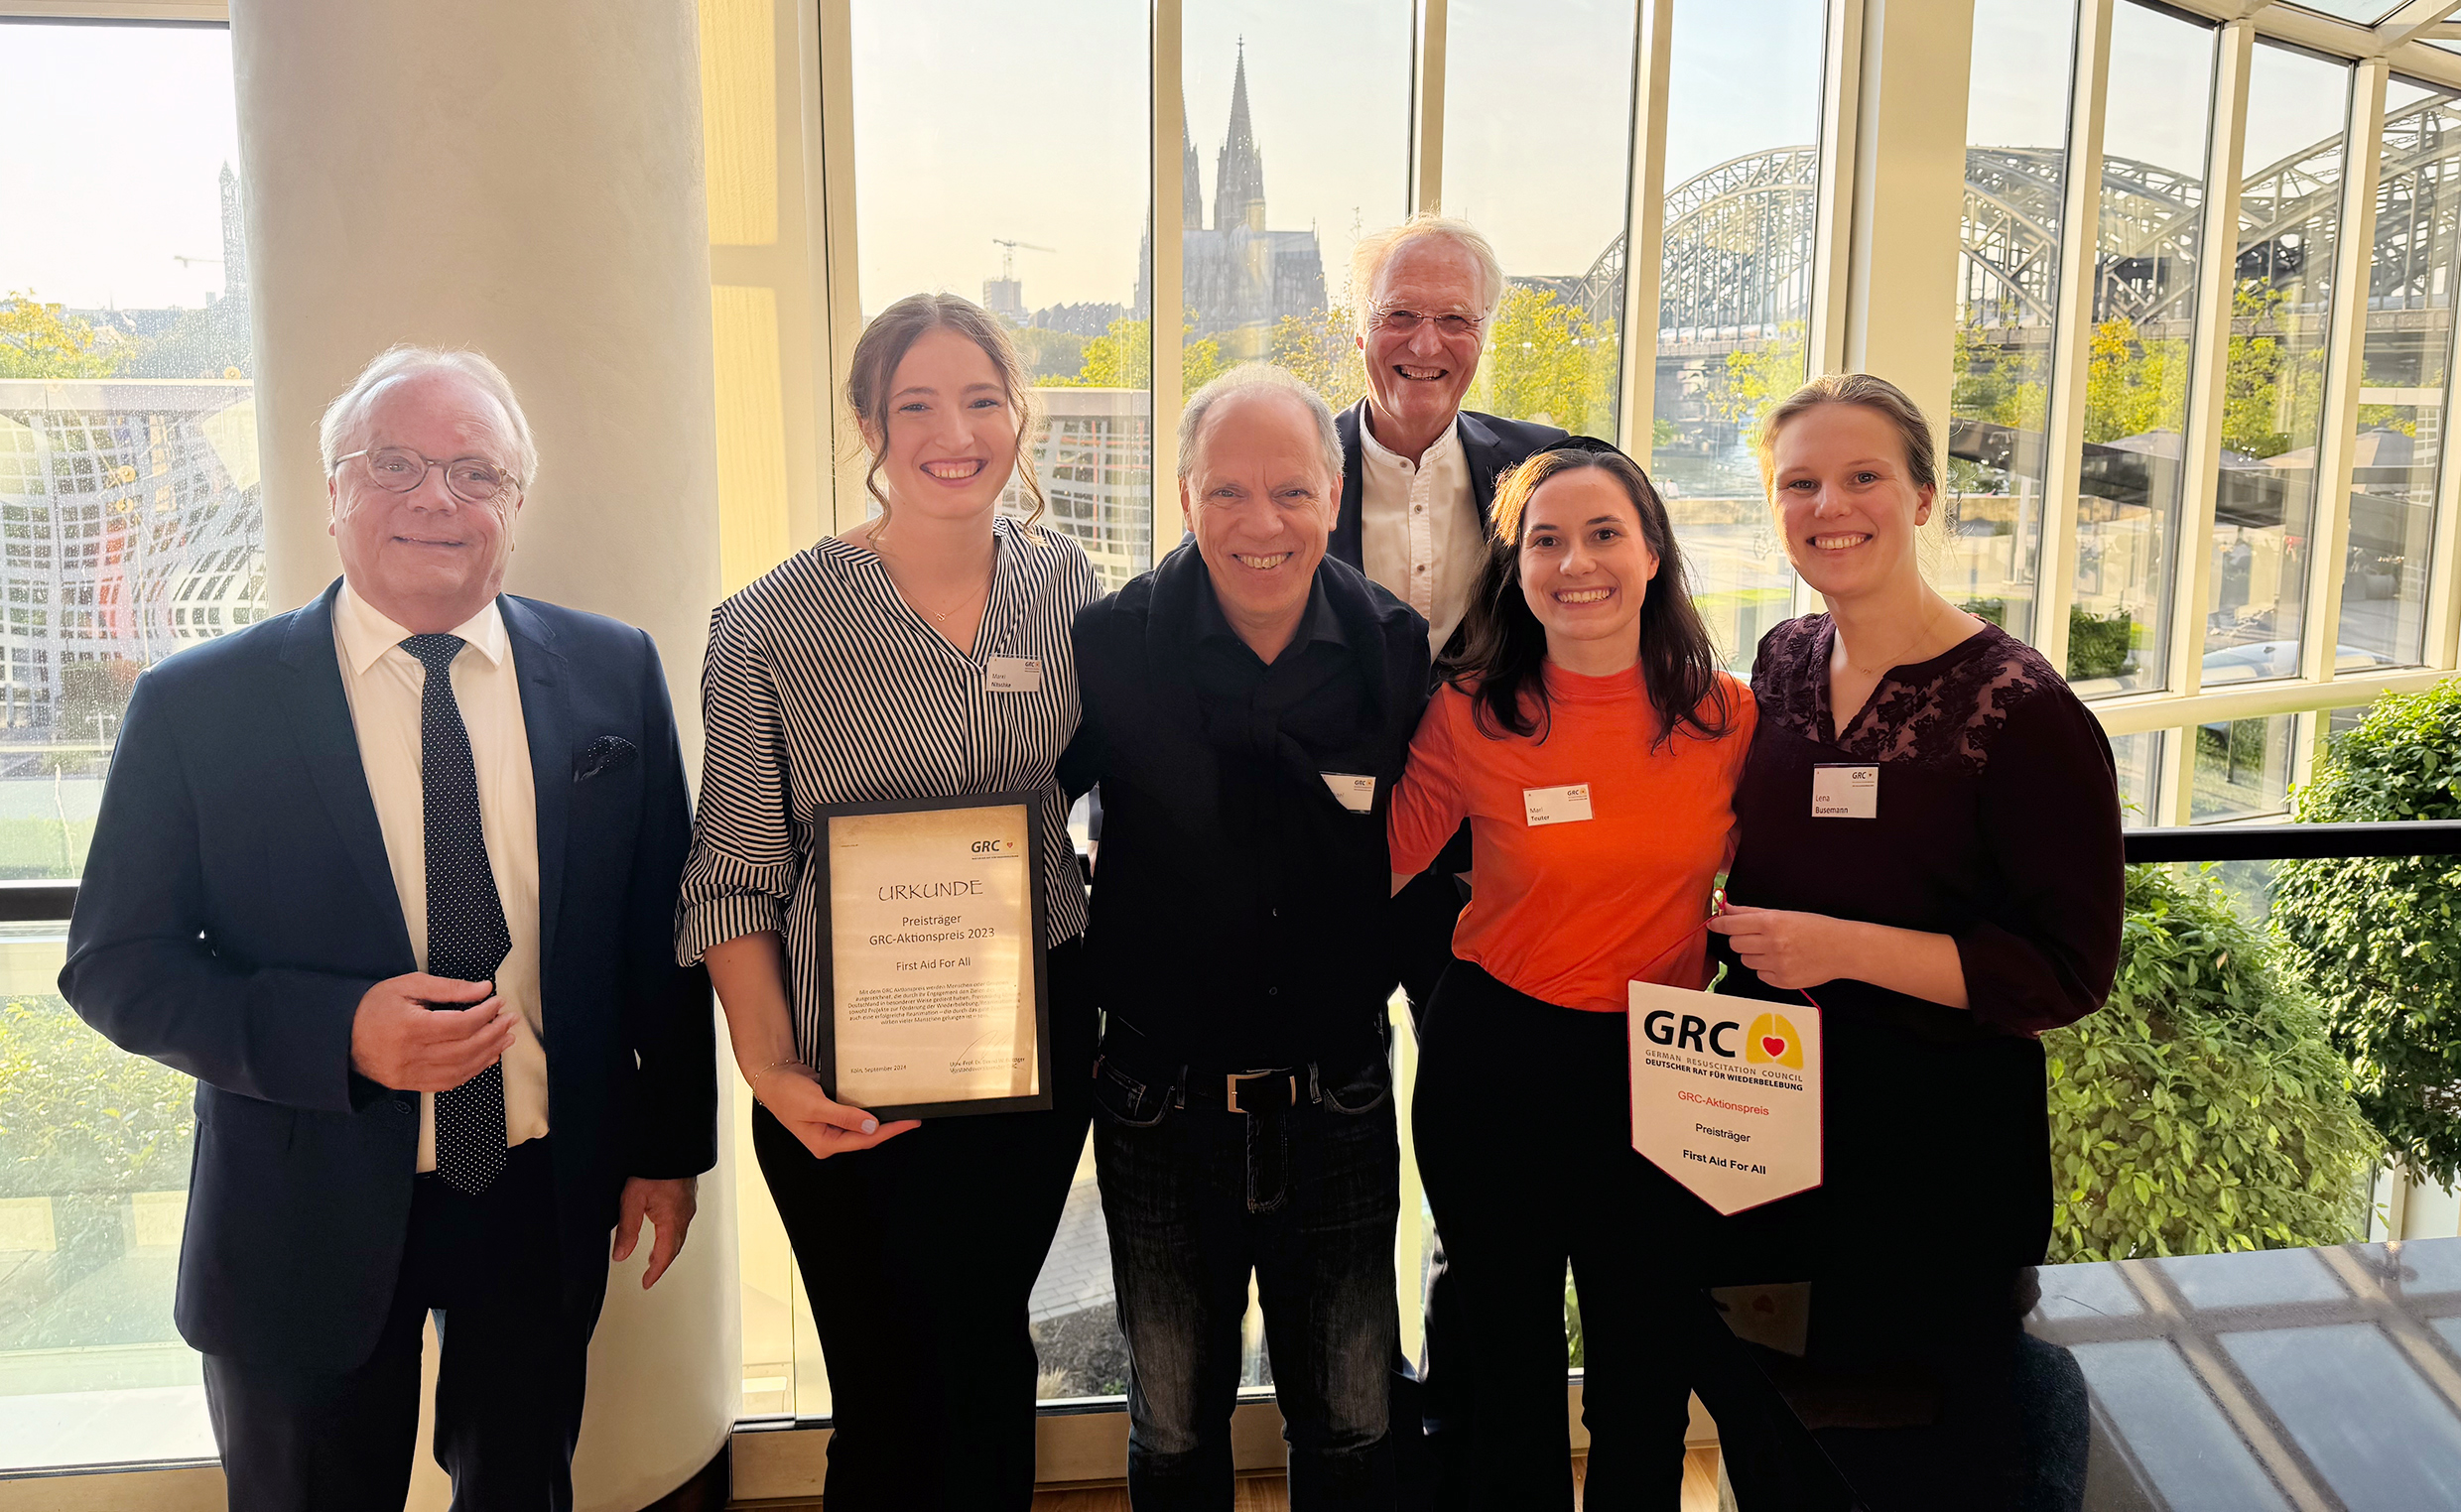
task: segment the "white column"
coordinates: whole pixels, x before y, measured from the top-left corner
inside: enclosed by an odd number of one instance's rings
[[[1967,83],[1973,33],[1973,0],[1865,0],[1854,146],[1855,172],[1843,355],[1845,368],[1875,373],[1897,385],[1942,427],[1946,424],[1956,321],[1957,262],[1965,195]]]
[[[718,587],[712,326],[694,0],[232,0],[233,53],[241,130],[271,601],[279,609],[311,599],[336,573],[315,433],[323,408],[372,355],[393,342],[472,346],[497,360],[513,379],[538,437],[542,472],[523,509],[508,589],[616,616],[651,630],[666,662],[693,769],[698,771],[697,680],[706,621]],[[724,1178],[703,1183],[702,1210],[683,1259],[651,1294],[638,1289],[639,1256],[613,1274],[592,1353],[589,1403],[576,1468],[583,1507],[636,1510],[696,1473],[722,1445],[739,1393],[731,1200]]]

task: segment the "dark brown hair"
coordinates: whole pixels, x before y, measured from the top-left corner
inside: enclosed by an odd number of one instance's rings
[[[918,338],[935,329],[951,329],[973,341],[992,360],[1018,418],[1016,471],[1033,506],[1025,521],[1029,529],[1047,508],[1029,441],[1038,419],[1026,370],[1003,325],[980,307],[955,294],[916,294],[895,302],[866,324],[855,343],[844,388],[844,403],[861,430],[877,437],[885,447],[889,417],[889,385],[898,366]],[[886,525],[892,505],[875,481],[883,459],[875,449],[863,482],[883,513],[873,535]]]
[[[1538,452],[1505,473],[1497,483],[1488,555],[1472,592],[1462,652],[1442,666],[1447,681],[1475,698],[1478,726],[1490,737],[1543,735],[1550,713],[1543,675],[1545,630],[1525,600],[1518,560],[1527,508],[1536,489],[1550,477],[1587,468],[1606,472],[1619,483],[1634,508],[1644,542],[1659,562],[1640,616],[1638,672],[1659,723],[1652,750],[1670,743],[1678,728],[1689,725],[1702,738],[1717,739],[1733,730],[1732,708],[1711,637],[1689,594],[1681,553],[1663,502],[1641,468],[1621,452],[1594,441]]]

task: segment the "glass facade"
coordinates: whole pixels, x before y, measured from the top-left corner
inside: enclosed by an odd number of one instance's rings
[[[1470,220],[1495,245],[1510,283],[1488,341],[1482,371],[1467,407],[1609,439],[1617,435],[1630,153],[1635,8],[1607,0],[1469,0],[1449,7],[1443,200],[1448,212]],[[1551,40],[1544,48],[1525,45],[1533,31]]]
[[[2327,353],[2345,159],[2350,69],[2301,53],[2260,42],[2253,52],[2239,196],[2239,235],[2222,402],[2222,466],[2216,496],[2201,683],[2208,687],[2296,676],[2319,483],[2320,438],[2327,407]]]
[[[2188,412],[2216,44],[2213,29],[2123,0],[2114,10],[2095,282],[2066,675],[2087,697],[2165,686],[2174,546],[2184,496]]]
[[[1968,98],[1965,206],[1961,242],[1943,510],[1947,550],[1933,580],[1955,603],[2021,636],[2032,636],[2048,456],[2047,437],[2067,178],[2071,69],[2048,64],[2073,59],[2075,14],[2019,0],[1980,0],[1975,9],[1974,70]]]
[[[1793,612],[1794,575],[1770,522],[1752,448],[1760,416],[1805,378],[1813,291],[1826,7],[1817,0],[1675,0],[1664,156],[1665,202],[1657,357],[1650,428],[1652,468],[1688,557],[1695,595],[1731,668],[1748,671],[1760,635]]]
[[[184,648],[247,626],[264,612],[265,577],[242,204],[228,34],[220,30],[30,25],[0,26],[0,136],[54,146],[13,162],[0,220],[0,879],[72,879],[81,871],[118,723],[140,671]],[[65,945],[59,924],[0,926],[0,1468],[211,1454],[198,1362],[171,1322],[194,1132],[191,1079],[154,1062],[122,1054],[85,1028],[53,989]],[[162,109],[91,109],[97,78],[121,101],[168,100]]]
[[[2415,665],[2424,658],[2425,598],[2442,462],[2457,241],[2461,241],[2461,183],[2447,145],[2461,139],[2461,96],[2395,77],[2388,86],[2379,169],[2376,232],[2369,284],[2337,659],[2356,653],[2382,665]]]

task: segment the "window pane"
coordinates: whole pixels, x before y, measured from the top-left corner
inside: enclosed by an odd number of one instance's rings
[[[1626,0],[1462,0],[1448,9],[1444,201],[1448,211],[1475,222],[1495,246],[1511,284],[1467,407],[1610,439],[1616,435],[1630,157],[1630,119],[1635,7]],[[1533,34],[1550,39],[1543,49],[1526,45]]]
[[[942,289],[974,294],[1011,323],[1050,420],[1035,454],[1052,525],[1076,538],[1109,586],[1151,565],[1150,342],[1136,307],[1148,195],[1148,23],[1145,8],[1128,0],[1079,0],[1064,28],[1038,16],[940,0],[854,0],[851,13],[859,298],[867,317],[907,294]],[[1036,98],[1067,101],[1068,150],[1055,154],[1047,136],[1020,127],[1018,81],[1030,79]],[[933,79],[930,108],[919,108],[910,80]],[[1013,484],[1002,506],[1017,512],[1029,506]]]
[[[2118,786],[2122,802],[2124,828],[2151,827],[2167,821],[2157,814],[2159,778],[2163,733],[2156,730],[2113,737],[2110,742],[2117,771]]]
[[[2375,240],[2357,425],[2358,429],[2337,661],[2414,664],[2423,658],[2424,606],[2445,412],[2461,180],[2450,155],[2461,142],[2461,103],[2453,93],[2394,79],[2388,86]]]
[[[1186,393],[1239,360],[1263,359],[1297,372],[1338,409],[1357,403],[1365,390],[1352,314],[1349,257],[1361,233],[1393,224],[1407,214],[1412,42],[1410,8],[1361,0],[1190,0],[1183,10],[1185,183],[1181,218],[1185,342],[1181,365]]]
[[[2044,7],[2032,0],[1977,0],[1968,116],[1967,182],[1947,465],[1949,554],[1934,580],[1962,606],[2021,636],[2032,636],[2043,500],[2042,492],[2069,125],[2070,69],[2046,64],[2073,58],[2075,37],[2074,9]]]
[[[2297,715],[2283,714],[2269,717],[2211,722],[2187,732],[2194,742],[2190,822],[2204,823],[2286,812],[2291,744]]]
[[[0,926],[0,1472],[38,1466],[212,1456],[199,1362],[172,1323],[172,1303],[194,1133],[192,1079],[154,1062],[121,1053],[87,1028],[52,989],[65,952],[60,926]]]
[[[73,877],[80,872],[111,743],[138,671],[186,646],[249,625],[263,612],[263,543],[235,118],[226,31],[18,24],[0,34],[0,139],[52,145],[11,159],[8,213],[0,216],[0,877]],[[92,81],[106,78],[126,109],[92,110]]]
[[[1771,525],[1751,446],[1761,414],[1803,381],[1810,306],[1826,7],[1818,0],[1675,0],[1665,152],[1665,230],[1651,443],[1652,468],[1689,556],[1696,597],[1732,667],[1748,669],[1760,634],[1791,613],[1793,574]]]
[[[2238,257],[2223,406],[2222,468],[2212,546],[2203,680],[2209,686],[2297,675],[2325,398],[2325,370],[2350,76],[2348,67],[2260,42],[2254,50],[2242,169]]]
[[[2129,2],[2114,8],[2093,318],[2077,527],[2078,542],[2067,675],[2085,696],[2162,686],[2165,680],[2172,546],[2180,507],[2189,362],[2194,332],[2196,270],[2215,56],[2215,34],[2208,29]]]

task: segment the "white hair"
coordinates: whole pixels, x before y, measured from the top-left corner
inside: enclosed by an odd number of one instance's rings
[[[1184,483],[1195,473],[1198,440],[1212,408],[1224,398],[1245,393],[1274,392],[1295,398],[1305,406],[1315,424],[1327,476],[1338,485],[1343,473],[1343,452],[1333,414],[1321,394],[1284,369],[1253,361],[1239,364],[1203,386],[1184,406],[1178,428],[1178,479]]]
[[[1352,297],[1359,332],[1366,332],[1373,292],[1385,266],[1402,248],[1423,240],[1439,239],[1451,242],[1470,255],[1480,269],[1484,306],[1482,325],[1491,325],[1508,286],[1499,260],[1490,243],[1470,222],[1421,210],[1399,224],[1372,233],[1359,240],[1352,257]]]
[[[392,382],[435,372],[453,372],[469,380],[498,404],[506,418],[514,456],[506,460],[525,490],[535,481],[539,456],[528,422],[508,378],[496,364],[480,352],[464,349],[442,349],[403,344],[385,350],[366,365],[346,390],[326,407],[320,428],[321,456],[328,477],[341,457],[356,449],[364,438],[366,414],[378,392]]]

